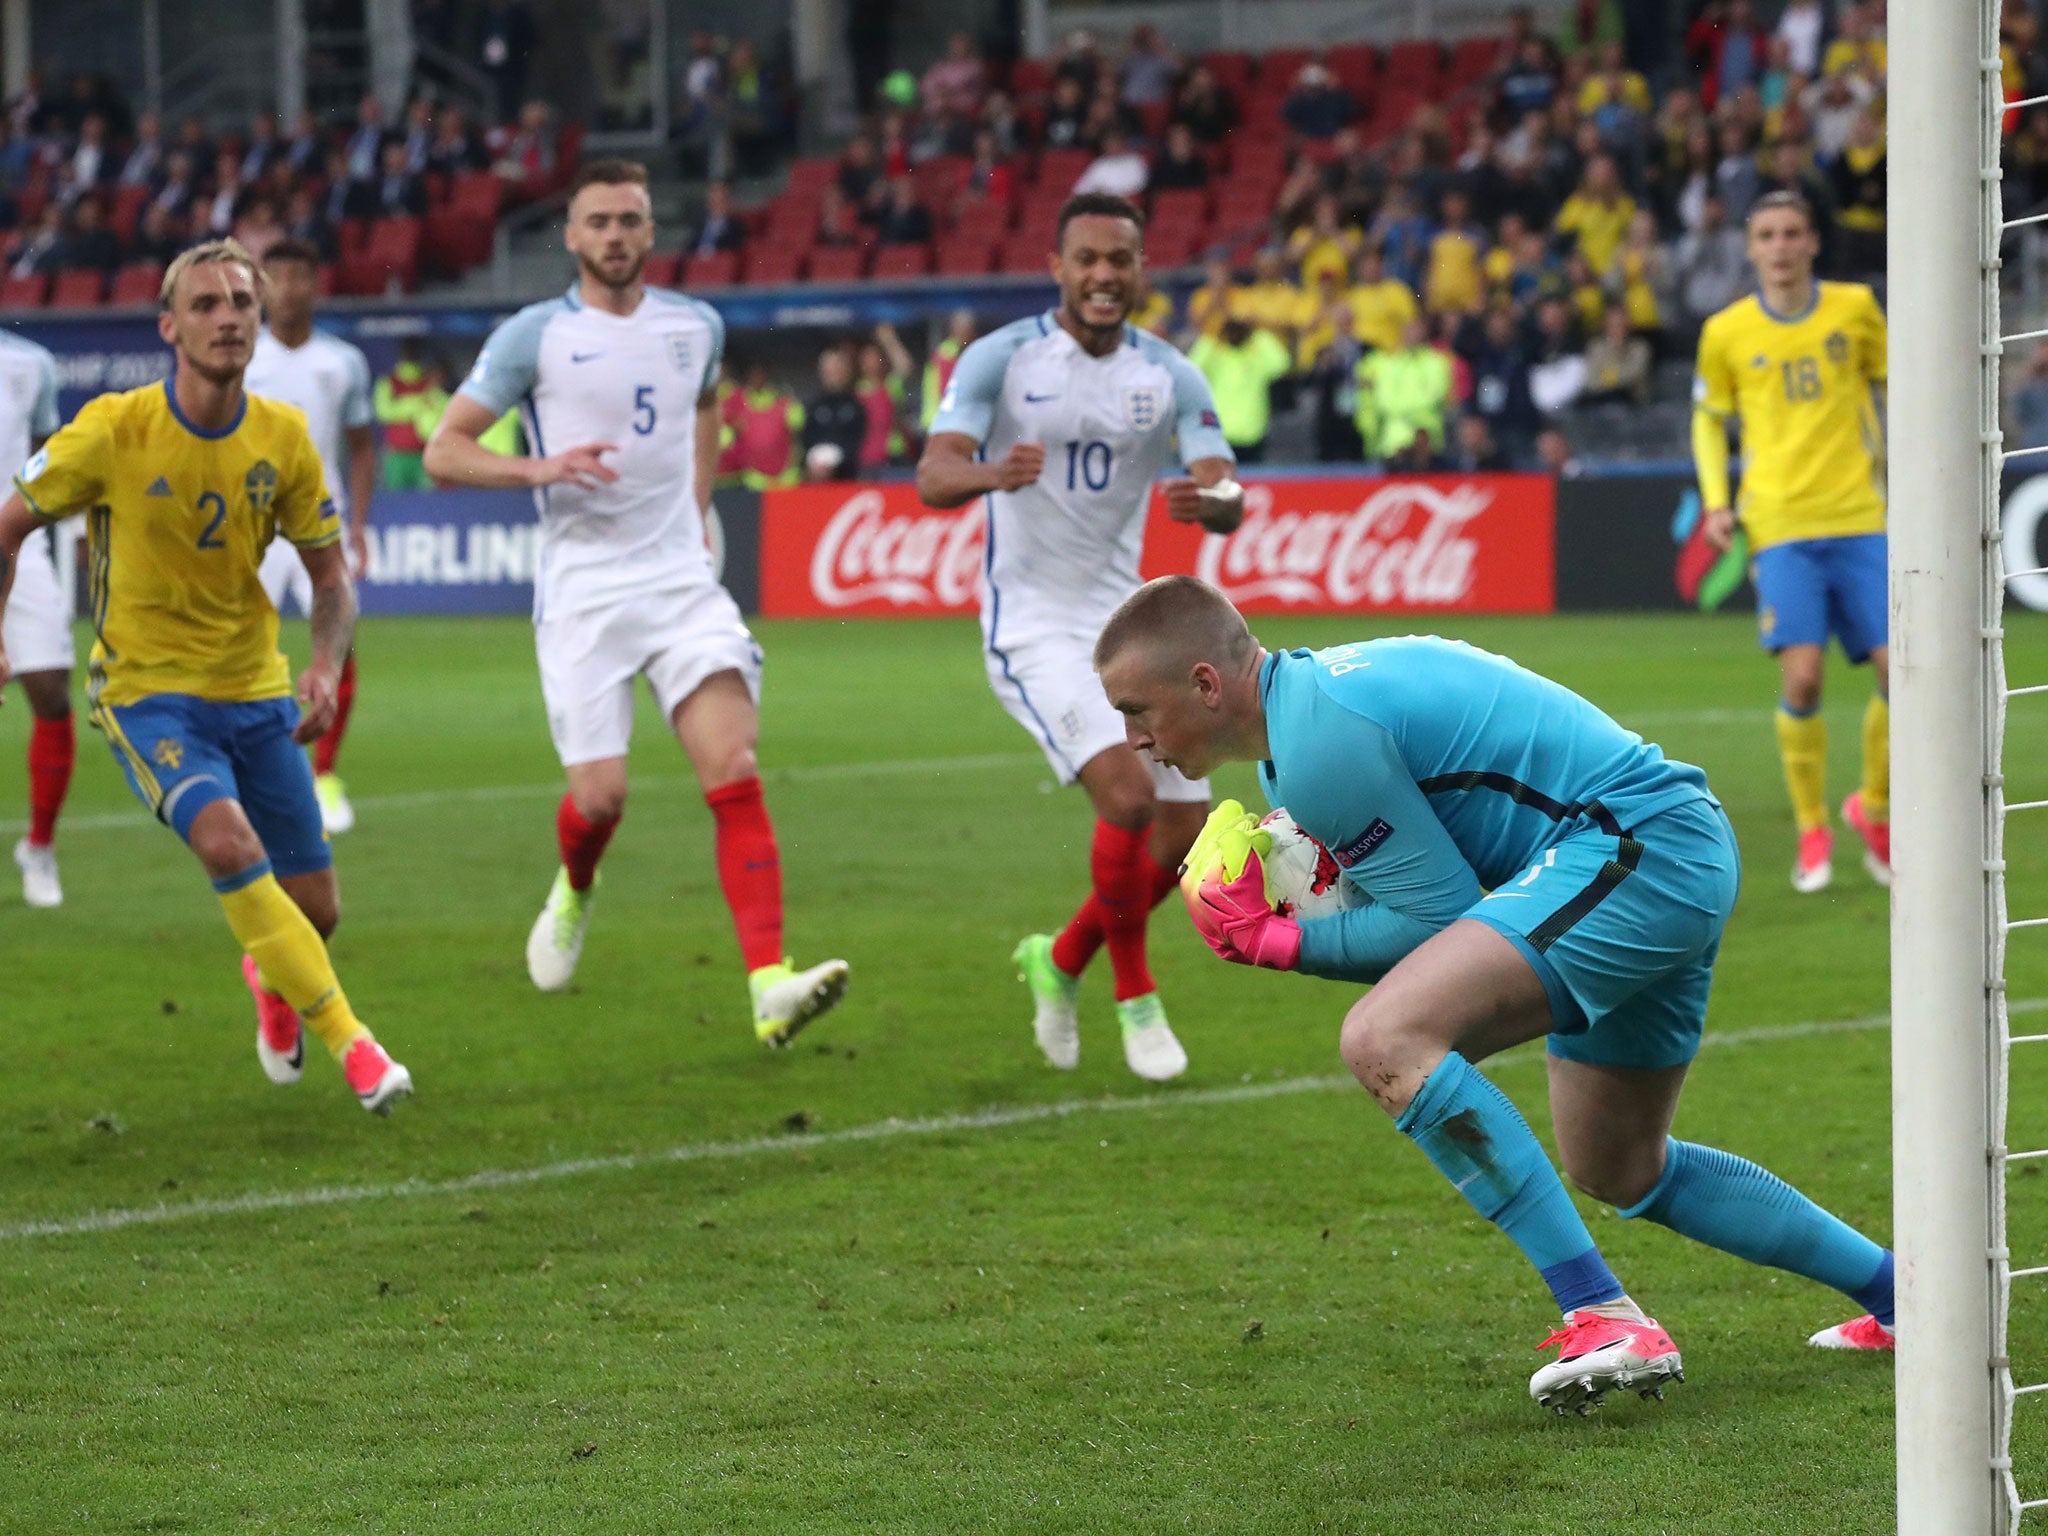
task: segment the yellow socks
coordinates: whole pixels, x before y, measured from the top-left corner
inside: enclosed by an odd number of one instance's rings
[[[1887,700],[1881,695],[1873,695],[1866,709],[1862,726],[1863,754],[1862,805],[1866,814],[1874,821],[1889,821],[1889,713]]]
[[[267,860],[229,878],[213,881],[229,925],[242,948],[255,960],[264,984],[281,994],[338,1061],[365,1028],[353,1013],[335,975],[325,945],[315,928],[278,883]]]
[[[1795,714],[1781,701],[1774,717],[1787,786],[1799,831],[1804,832],[1826,825],[1828,818],[1826,806],[1826,727],[1818,709],[1806,714]]]

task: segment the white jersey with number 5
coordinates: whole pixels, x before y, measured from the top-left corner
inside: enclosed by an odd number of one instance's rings
[[[1051,633],[1093,638],[1116,607],[1141,584],[1140,559],[1151,486],[1171,465],[1206,458],[1234,459],[1218,423],[1208,382],[1178,350],[1155,337],[1127,326],[1123,344],[1105,357],[1092,356],[1050,313],[1011,324],[969,345],[956,367],[930,431],[970,435],[993,463],[1018,442],[1042,442],[1047,456],[1039,480],[1014,492],[989,494],[983,624],[990,644],[1017,645]]]
[[[695,435],[698,398],[715,384],[723,346],[724,322],[710,306],[681,294],[649,288],[634,314],[620,317],[592,308],[572,289],[565,297],[529,306],[496,328],[459,391],[495,416],[519,406],[533,452],[541,457],[595,441],[614,445],[602,462],[618,473],[618,481],[585,489],[566,482],[535,490],[541,533],[540,567],[535,584],[535,618],[603,608],[642,593],[686,588],[715,580],[695,488]]]

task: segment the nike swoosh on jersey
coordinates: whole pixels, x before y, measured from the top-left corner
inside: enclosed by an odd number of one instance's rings
[[[601,352],[580,353],[572,352],[570,358],[571,364],[579,364],[600,358],[605,354]]]
[[[1059,399],[1059,395],[1055,394],[1045,395],[1036,395],[1026,392],[1023,398],[1026,403],[1043,403]]]
[[[1533,895],[1524,893],[1504,892],[1495,892],[1482,897],[1482,901],[1488,901],[1498,899],[1534,899]]]

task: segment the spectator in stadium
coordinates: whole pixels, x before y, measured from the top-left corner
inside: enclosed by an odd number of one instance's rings
[[[881,171],[874,141],[865,135],[857,135],[847,143],[835,176],[835,186],[842,198],[856,209],[866,207],[881,183]]]
[[[43,130],[47,124],[46,82],[43,70],[38,66],[31,65],[27,72],[22,89],[9,99],[5,108],[14,137],[25,139]]]
[[[9,276],[18,279],[49,276],[62,269],[65,252],[64,212],[60,204],[52,202],[45,206],[36,222],[18,237],[8,256]]]
[[[1186,127],[1199,145],[1212,146],[1221,142],[1237,125],[1239,117],[1236,105],[1222,89],[1209,67],[1199,64],[1191,70],[1174,98],[1169,121]]]
[[[241,178],[245,184],[256,185],[265,178],[272,164],[286,159],[287,146],[281,135],[277,115],[269,111],[258,111],[252,118],[249,138],[243,153],[240,169]]]
[[[820,224],[815,238],[818,245],[842,247],[866,244],[872,237],[862,221],[862,210],[844,196],[837,184],[828,184],[820,198]]]
[[[920,93],[925,111],[932,114],[944,113],[971,119],[979,110],[986,87],[986,67],[969,32],[956,31],[949,38],[944,55],[928,67],[920,83]]]
[[[190,242],[180,217],[159,203],[151,203],[144,208],[140,217],[130,253],[131,259],[166,265]]]
[[[1882,85],[1887,71],[1887,47],[1870,4],[1853,3],[1842,12],[1837,36],[1825,49],[1821,65],[1822,75],[1859,74],[1874,85]]]
[[[293,189],[283,220],[286,238],[310,244],[320,251],[324,260],[332,260],[336,250],[335,230],[321,214],[319,198],[310,183],[301,183]]]
[[[1561,16],[1557,39],[1560,50],[1569,57],[1583,56],[1622,40],[1625,24],[1618,0],[1572,0]]]
[[[109,275],[120,263],[122,258],[121,241],[107,225],[100,202],[94,198],[83,198],[71,210],[71,226],[62,249],[61,260],[64,270],[87,270]]]
[[[428,154],[428,165],[431,170],[450,177],[467,172],[489,169],[489,158],[481,142],[470,129],[467,116],[460,107],[450,105],[441,109],[436,119],[434,138]]]
[[[374,96],[366,94],[358,102],[356,126],[347,139],[344,146],[348,176],[353,180],[366,183],[376,178],[382,167],[382,153],[387,137],[382,106]]]
[[[1319,169],[1322,190],[1337,198],[1343,222],[1362,227],[1370,221],[1384,195],[1387,179],[1385,166],[1366,144],[1355,127],[1347,127],[1332,140],[1330,157]]]
[[[156,114],[146,112],[138,119],[136,137],[121,165],[117,177],[117,186],[155,188],[163,175],[168,148],[162,135],[160,121]]]
[[[241,208],[244,192],[240,180],[240,160],[230,149],[218,155],[210,194],[195,215],[207,232],[217,237],[228,235]]]
[[[805,405],[800,440],[808,478],[853,479],[857,471],[860,451],[868,429],[867,410],[853,390],[854,366],[850,348],[843,343],[825,347],[818,360],[819,389]],[[827,456],[818,454],[820,447],[829,447],[836,456],[828,474],[818,475],[811,473],[813,462],[824,462]]]
[[[1506,120],[1519,123],[1533,114],[1547,113],[1557,92],[1557,69],[1549,44],[1539,37],[1528,37],[1510,55],[1495,84],[1496,111]]]
[[[55,194],[59,201],[69,205],[84,197],[96,194],[102,186],[113,179],[116,171],[114,152],[108,140],[106,119],[97,113],[90,113],[81,124],[77,141],[61,164],[56,179]]]
[[[481,16],[476,23],[477,60],[495,90],[497,116],[502,120],[511,118],[523,99],[536,30],[525,0],[485,0]]]
[[[927,435],[960,356],[976,337],[976,322],[972,311],[961,309],[953,312],[949,319],[946,333],[933,348],[922,375],[920,399],[920,428]]]
[[[1169,338],[1173,319],[1173,305],[1171,299],[1152,285],[1149,274],[1141,273],[1139,288],[1128,316],[1128,323],[1138,329],[1163,339]]]
[[[324,164],[328,146],[326,136],[315,113],[309,108],[298,113],[292,136],[287,145],[286,157],[296,175],[311,177],[318,174]]]
[[[1063,77],[1053,82],[1042,130],[1043,144],[1049,149],[1083,148],[1083,139],[1089,104],[1078,81],[1070,77]]]
[[[1078,88],[1083,99],[1092,97],[1103,82],[1108,70],[1093,32],[1077,28],[1066,35],[1055,51],[1051,63],[1056,87],[1059,81],[1072,80]]]
[[[1632,221],[1608,283],[1610,288],[1619,290],[1620,303],[1628,315],[1631,332],[1648,342],[1654,355],[1661,349],[1671,313],[1672,298],[1670,269],[1653,214],[1642,209]]]
[[[894,177],[889,183],[887,199],[875,225],[877,238],[884,244],[925,244],[933,237],[933,224],[929,211],[919,202],[914,180],[906,174]]]
[[[1148,183],[1149,167],[1146,157],[1129,142],[1120,128],[1110,125],[1103,134],[1097,156],[1076,180],[1073,191],[1076,195],[1088,193],[1108,193],[1135,199],[1142,197]]]
[[[1301,68],[1281,106],[1281,116],[1286,125],[1305,138],[1318,141],[1330,140],[1357,117],[1357,105],[1321,62],[1313,60]]]
[[[1581,401],[1588,405],[1644,406],[1650,402],[1652,357],[1648,343],[1631,332],[1629,314],[1624,307],[1616,303],[1606,308],[1600,333],[1588,347],[1585,358],[1586,382]]]
[[[1151,166],[1149,184],[1152,191],[1199,190],[1208,186],[1210,173],[1209,162],[1197,145],[1190,129],[1183,123],[1172,123],[1167,128],[1163,148]]]
[[[1189,350],[1188,357],[1210,384],[1222,430],[1240,465],[1262,462],[1270,423],[1272,386],[1290,372],[1291,362],[1286,346],[1269,331],[1254,327],[1248,319],[1229,317],[1216,334],[1203,334]]]
[[[1355,224],[1346,221],[1342,204],[1334,193],[1325,192],[1313,197],[1309,222],[1291,233],[1286,248],[1286,257],[1298,269],[1303,289],[1314,292],[1324,271],[1335,273],[1340,279],[1348,274],[1363,241],[1363,234]]]
[[[1445,423],[1454,397],[1454,375],[1450,357],[1431,344],[1426,323],[1420,315],[1407,321],[1396,348],[1370,353],[1358,362],[1356,419],[1369,459],[1392,460],[1421,433],[1433,445],[1446,441]]]
[[[1532,338],[1533,347],[1528,376],[1531,397],[1537,411],[1545,416],[1553,416],[1575,405],[1586,387],[1587,368],[1573,307],[1567,300],[1555,296],[1541,300],[1535,308]]]
[[[1816,81],[1806,87],[1800,99],[1812,136],[1817,156],[1825,161],[1839,155],[1850,141],[1857,121],[1869,108],[1878,93],[1871,83],[1858,73],[1838,73]]]
[[[266,196],[258,195],[248,199],[239,217],[233,222],[232,235],[260,264],[271,247],[288,237],[288,232],[278,216],[274,203]]]
[[[404,124],[397,137],[404,149],[406,169],[415,176],[424,176],[432,167],[432,153],[435,136],[435,112],[432,102],[424,97],[415,97],[407,108]]]
[[[1355,337],[1349,307],[1340,299],[1325,318],[1319,317],[1312,330],[1319,345],[1306,370],[1306,387],[1311,403],[1317,459],[1322,462],[1357,463],[1366,458],[1355,420],[1356,367],[1365,350]]]
[[[1579,189],[1568,198],[1556,217],[1555,226],[1559,232],[1574,237],[1578,250],[1585,255],[1595,274],[1608,272],[1638,206],[1623,187],[1613,157],[1601,153],[1588,161]]]
[[[1729,221],[1719,196],[1710,195],[1704,200],[1699,227],[1681,237],[1675,246],[1671,264],[1675,271],[1679,306],[1689,323],[1696,326],[1746,292],[1750,279],[1743,230]]]
[[[893,326],[885,322],[876,326],[871,339],[858,348],[858,376],[854,391],[866,414],[866,427],[856,461],[863,470],[879,469],[904,460],[908,446],[900,424],[906,380],[915,366]]]
[[[1470,413],[1487,423],[1490,438],[1506,452],[1519,459],[1530,453],[1541,420],[1531,395],[1529,358],[1516,313],[1510,304],[1497,302],[1488,310],[1470,360],[1472,383]]]
[[[756,359],[744,362],[744,386],[733,395],[728,421],[735,435],[728,455],[721,457],[721,468],[730,465],[733,477],[746,487],[757,490],[794,483],[798,477],[796,448],[805,420],[804,408],[786,391],[776,386],[766,365]]]
[[[1118,98],[1125,106],[1135,109],[1167,103],[1171,98],[1179,64],[1152,25],[1140,24],[1131,30],[1125,55],[1117,68]]]
[[[190,216],[198,197],[193,163],[190,156],[183,151],[175,151],[167,158],[165,178],[152,201],[180,218]]]
[[[2048,201],[2048,107],[2036,107],[2029,110],[2006,146],[2004,157],[2004,191],[2007,217],[2013,217],[2035,210]]]
[[[1441,200],[1441,222],[1431,240],[1423,292],[1425,306],[1433,312],[1456,315],[1475,313],[1479,309],[1484,294],[1480,262],[1487,242],[1484,230],[1470,218],[1469,199],[1463,191],[1451,190]]]
[[[744,242],[744,227],[731,211],[729,188],[723,181],[710,181],[705,188],[706,207],[703,219],[691,233],[683,248],[688,256],[708,256],[722,252],[739,250]]]
[[[1539,470],[1558,479],[1577,478],[1583,474],[1583,465],[1573,454],[1567,434],[1558,425],[1547,426],[1539,435],[1536,444],[1536,456]]]
[[[1135,116],[1117,100],[1112,89],[1105,87],[1090,101],[1077,145],[1099,154],[1110,133],[1120,133],[1127,140],[1138,138],[1140,125]]]
[[[773,149],[783,140],[788,126],[779,83],[760,58],[754,42],[741,38],[733,45],[728,64],[728,130],[738,171],[748,175],[764,174]]]
[[[1755,83],[1762,70],[1767,48],[1767,34],[1758,26],[1751,0],[1709,0],[1685,35],[1686,54],[1699,76],[1702,104],[1711,112],[1722,98],[1733,96]]]
[[[373,413],[381,431],[381,471],[384,488],[391,490],[421,490],[432,486],[423,464],[424,446],[448,404],[444,373],[438,359],[428,352],[417,337],[405,337],[399,343],[398,358],[391,372],[378,380],[373,391]]]
[[[975,129],[971,163],[959,199],[961,206],[972,200],[1007,205],[1013,197],[1016,183],[1016,168],[1000,150],[997,135],[986,126]]]
[[[1788,0],[1776,26],[1774,36],[1786,45],[1789,67],[1796,73],[1810,78],[1817,73],[1822,55],[1822,44],[1826,27],[1826,16],[1820,0]]]
[[[993,91],[988,94],[978,119],[979,129],[992,135],[996,158],[1007,161],[1025,147],[1028,139],[1027,127],[1018,116],[1013,100],[1007,92]]]
[[[1767,155],[1767,172],[1759,184],[1761,195],[1779,191],[1789,191],[1803,198],[1814,210],[1819,220],[1823,257],[1832,257],[1835,235],[1833,194],[1828,184],[1815,170],[1809,145],[1801,140],[1786,138],[1772,146]]]
[[[428,197],[423,179],[408,168],[408,155],[403,141],[395,138],[386,143],[381,153],[381,172],[372,189],[375,207],[374,218],[424,217],[428,206]]]
[[[1749,130],[1732,120],[1722,124],[1717,134],[1719,155],[1714,174],[1713,187],[1732,221],[1739,223],[1746,221],[1749,209],[1762,193],[1763,175]]]
[[[1407,326],[1420,312],[1413,288],[1387,273],[1382,248],[1370,242],[1360,250],[1354,269],[1354,283],[1345,299],[1353,314],[1353,334],[1361,343],[1374,350],[1391,351],[1399,347]]]
[[[1444,457],[1444,468],[1453,472],[1467,474],[1505,472],[1511,467],[1509,460],[1494,441],[1490,427],[1484,417],[1469,412],[1458,416],[1450,450]]]
[[[1204,263],[1205,281],[1190,294],[1186,307],[1187,333],[1183,338],[1183,351],[1190,347],[1195,336],[1217,334],[1231,315],[1234,303],[1234,275],[1230,261],[1226,256],[1213,255]]]
[[[1281,251],[1268,247],[1255,256],[1253,282],[1233,290],[1231,317],[1244,319],[1260,330],[1270,334],[1291,351],[1296,327],[1301,318],[1304,294],[1290,279],[1286,259]]]
[[[496,154],[492,169],[500,178],[528,195],[536,195],[555,174],[557,163],[557,135],[551,109],[544,101],[528,101],[521,109],[516,127]]]
[[[1831,168],[1829,195],[1834,208],[1834,250],[1836,270],[1845,277],[1866,277],[1881,273],[1885,267],[1886,239],[1887,152],[1883,132],[1873,114],[1867,111],[1858,115],[1850,140]]]

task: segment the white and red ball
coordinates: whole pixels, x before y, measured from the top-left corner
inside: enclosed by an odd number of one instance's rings
[[[1342,870],[1328,848],[1298,826],[1284,808],[1274,809],[1259,824],[1272,835],[1272,852],[1263,861],[1268,898],[1281,915],[1301,919],[1325,917],[1367,904],[1367,896],[1342,878]]]

